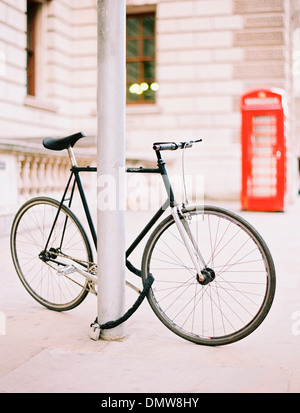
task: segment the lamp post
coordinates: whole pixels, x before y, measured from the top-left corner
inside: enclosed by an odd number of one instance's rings
[[[124,313],[125,305],[125,197],[124,193],[125,173],[125,120],[126,98],[126,0],[98,0],[98,105],[97,172],[97,247],[98,269],[98,323],[103,323],[117,319]],[[101,338],[108,340],[116,340],[125,336],[125,327],[122,323],[119,327],[101,331]],[[102,196],[105,190],[106,196]]]

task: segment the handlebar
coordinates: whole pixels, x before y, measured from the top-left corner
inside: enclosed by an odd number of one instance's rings
[[[153,148],[155,151],[174,150],[180,149],[191,148],[192,147],[194,143],[202,142],[202,139],[198,139],[198,140],[183,142],[178,143],[172,142],[158,142],[153,144]]]

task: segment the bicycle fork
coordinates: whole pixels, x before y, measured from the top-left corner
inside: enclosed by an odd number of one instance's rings
[[[197,273],[197,280],[199,284],[203,285],[207,285],[215,279],[215,274],[212,269],[208,268],[203,256],[199,248],[186,217],[182,212],[180,206],[176,205],[175,207],[172,207],[171,212],[178,230],[183,242],[186,247]]]

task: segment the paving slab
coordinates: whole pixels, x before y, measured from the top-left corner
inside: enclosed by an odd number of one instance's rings
[[[141,393],[172,393],[176,394],[193,393],[298,393],[300,389],[300,253],[300,199],[284,213],[260,213],[240,212],[237,204],[221,203],[225,208],[237,210],[260,231],[272,251],[277,271],[277,291],[272,309],[263,324],[248,338],[228,346],[214,348],[199,346],[185,341],[171,333],[156,317],[145,300],[141,307],[126,324],[126,338],[118,342],[94,341],[89,338],[89,327],[97,312],[97,299],[91,295],[77,308],[67,313],[56,313],[43,308],[30,297],[19,281],[10,258],[8,236],[0,237],[0,255],[2,267],[0,274],[0,313],[6,317],[5,334],[0,332],[0,393]],[[128,238],[136,231],[137,222],[145,222],[149,214],[145,212],[127,212]],[[132,290],[127,290],[127,302],[129,307],[136,297]]]

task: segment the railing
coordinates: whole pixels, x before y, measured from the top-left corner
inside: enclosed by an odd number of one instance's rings
[[[65,151],[61,152],[48,151],[39,146],[17,142],[9,143],[0,142],[0,160],[4,158],[4,163],[2,160],[3,169],[5,169],[5,164],[8,158],[12,158],[14,162],[9,162],[10,169],[16,168],[17,173],[12,170],[6,170],[7,178],[16,177],[10,180],[11,191],[16,190],[13,186],[17,187],[17,203],[20,204],[31,197],[39,195],[61,195],[66,185],[70,172],[70,162]],[[84,150],[80,148],[76,153],[76,157],[79,165],[85,165],[96,166],[96,150]],[[92,181],[83,176],[84,184],[88,191],[92,185]]]
[[[0,142],[0,236],[9,236],[12,220],[19,207],[30,198],[37,196],[49,196],[60,200],[70,174],[70,162],[66,151],[59,152],[46,150],[41,145],[27,144],[23,142]],[[147,174],[126,174],[127,195],[126,200],[126,206],[128,210],[140,210],[157,209],[165,199],[159,199],[161,181],[158,177]],[[81,177],[91,210],[92,216],[96,219],[97,198],[100,190],[97,186],[97,173],[82,173]],[[78,165],[83,166],[97,166],[96,148],[83,148],[77,147],[75,152]],[[139,167],[141,164],[146,167],[154,167],[153,160],[134,154],[127,156],[126,162],[128,167]],[[80,206],[79,197],[75,196],[72,206],[76,210],[76,214],[80,219],[83,210]]]
[[[50,151],[43,148],[42,145],[13,141],[8,143],[0,141],[0,185],[1,189],[0,206],[0,214],[14,213],[17,207],[30,198],[41,195],[51,196],[57,199],[61,198],[70,174],[70,162],[68,157],[66,151]],[[128,209],[151,209],[153,203],[153,199],[157,197],[158,192],[157,185],[161,183],[156,176],[152,179],[149,175],[143,176],[130,173],[127,177],[127,198],[126,203]],[[86,148],[77,147],[75,152],[78,166],[97,166],[96,147]],[[96,203],[97,195],[97,174],[90,174],[84,173],[80,175],[90,201]],[[144,158],[144,156],[129,156],[127,159],[127,166],[134,167],[142,165],[146,167],[151,167],[155,166],[153,161]]]

